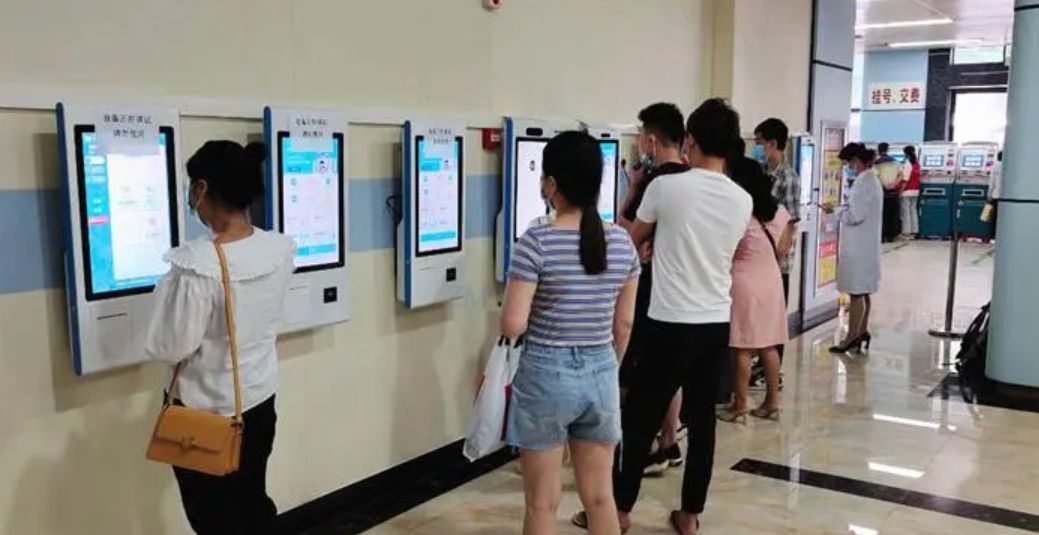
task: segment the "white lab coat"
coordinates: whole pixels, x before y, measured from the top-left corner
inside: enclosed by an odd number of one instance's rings
[[[853,295],[873,294],[878,290],[880,278],[882,247],[881,242],[882,224],[883,188],[874,171],[870,169],[863,172],[856,178],[848,196],[847,204],[839,209],[839,218],[841,223],[837,283],[839,291]]]

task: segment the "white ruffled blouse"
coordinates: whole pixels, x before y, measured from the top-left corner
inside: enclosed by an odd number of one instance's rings
[[[174,364],[186,360],[177,382],[176,395],[186,406],[226,415],[234,414],[234,398],[229,345],[226,325],[220,263],[210,238],[199,238],[169,251],[165,257],[172,267],[155,288],[155,312],[148,327],[145,350],[149,358]],[[293,268],[295,245],[292,238],[255,228],[252,236],[223,245],[231,282],[244,410],[249,410],[271,397],[277,390],[277,361],[276,338],[283,316],[286,291]]]

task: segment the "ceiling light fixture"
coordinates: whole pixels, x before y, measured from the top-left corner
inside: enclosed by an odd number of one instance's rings
[[[915,41],[897,42],[889,43],[887,46],[891,48],[906,48],[929,47],[941,46],[962,45],[971,45],[984,42],[980,39],[964,39],[962,40],[945,40],[923,41]]]
[[[867,23],[855,26],[856,31],[871,29],[900,28],[905,27],[913,27],[937,25],[943,25],[952,24],[954,21],[947,17],[940,18],[899,21],[879,23]]]
[[[881,463],[869,462],[868,465],[869,469],[875,471],[908,478],[917,479],[921,478],[925,473],[924,471],[889,465]]]

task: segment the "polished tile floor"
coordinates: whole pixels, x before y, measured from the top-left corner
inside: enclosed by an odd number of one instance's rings
[[[832,356],[825,351],[837,335],[837,322],[817,329],[791,343],[785,365],[784,413],[779,423],[754,421],[743,427],[720,423],[715,474],[702,530],[707,534],[994,534],[1029,533],[1007,525],[1033,526],[1039,507],[1039,414],[968,405],[927,395],[946,374],[956,346],[927,337],[927,329],[940,324],[944,307],[948,244],[932,242],[891,245],[885,258],[882,291],[875,298],[874,345],[868,356]],[[520,478],[511,464],[437,498],[366,532],[373,535],[432,534],[519,534],[523,505]],[[962,329],[989,297],[992,267],[991,246],[967,243],[960,251],[956,322]],[[677,506],[681,472],[676,470],[660,478],[648,479],[635,514],[632,534],[668,534],[667,512]],[[812,478],[786,480],[730,469],[745,458],[835,483],[831,486],[804,483]],[[972,506],[997,511],[996,517],[1025,513],[1019,522],[988,523],[941,511]],[[568,475],[559,520],[559,533],[581,533],[565,521],[580,505]],[[855,487],[876,498],[846,490]],[[915,506],[906,499],[916,496]]]

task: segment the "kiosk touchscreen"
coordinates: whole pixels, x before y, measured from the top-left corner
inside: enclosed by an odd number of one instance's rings
[[[957,145],[950,143],[924,143],[919,150],[919,160],[921,167],[921,187],[919,195],[919,236],[925,238],[947,239],[951,234],[954,215],[953,208],[954,186],[957,164]]]
[[[345,117],[338,113],[320,110],[284,109],[267,107],[264,114],[265,137],[271,154],[268,163],[266,198],[266,220],[272,223],[272,230],[283,233],[295,240],[297,251],[294,261],[295,270],[287,293],[283,332],[291,332],[347,321],[350,317],[349,299],[347,186],[345,173],[346,159]]]
[[[62,182],[66,278],[73,362],[76,373],[81,375],[145,361],[143,338],[151,317],[153,287],[170,268],[163,255],[180,242],[183,230],[178,208],[182,200],[177,175],[179,165],[177,135],[180,120],[177,111],[117,108],[90,108],[59,104],[56,109],[64,178]]]
[[[551,138],[564,131],[579,129],[578,121],[553,121],[505,117],[504,124],[503,147],[504,151],[502,181],[502,204],[496,220],[495,277],[498,282],[505,282],[513,244],[535,220],[548,214],[548,208],[541,194],[541,162],[543,149]]]
[[[603,158],[603,168],[598,209],[600,216],[604,221],[612,223],[616,221],[618,187],[620,176],[620,136],[619,132],[607,129],[601,129],[590,126],[586,126],[588,133],[598,140]]]
[[[404,126],[402,145],[404,168],[402,188],[403,209],[397,232],[397,298],[408,308],[417,308],[460,298],[464,293],[463,269],[464,225],[464,127],[460,125],[438,124],[407,121]]]

